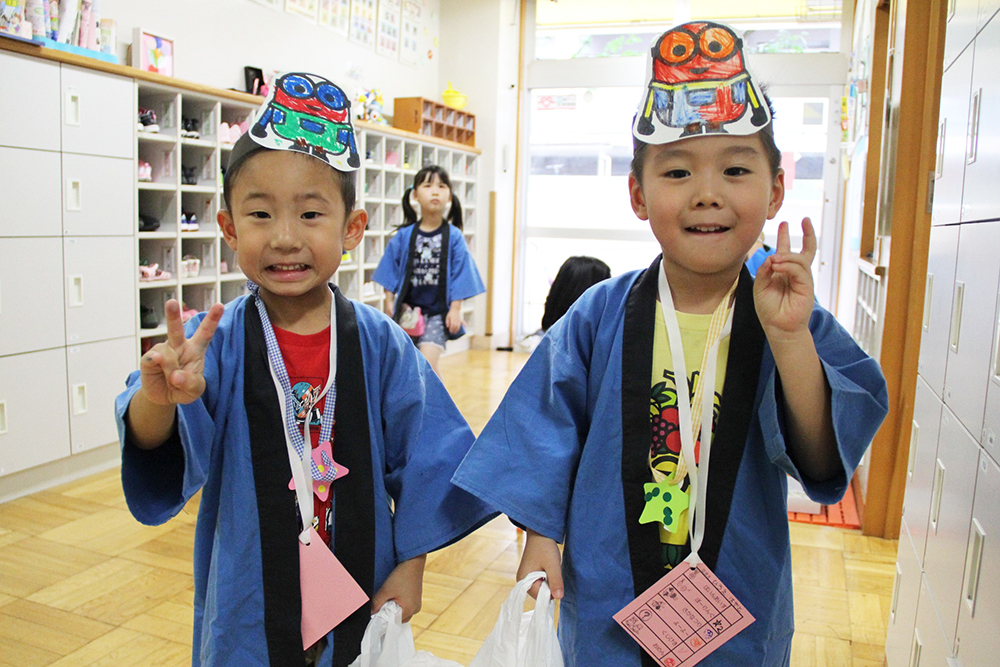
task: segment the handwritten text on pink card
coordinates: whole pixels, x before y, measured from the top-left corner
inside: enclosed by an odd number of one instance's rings
[[[664,667],[692,667],[754,621],[753,617],[739,602],[706,565],[701,563],[694,567],[681,563],[613,617],[641,647]]]

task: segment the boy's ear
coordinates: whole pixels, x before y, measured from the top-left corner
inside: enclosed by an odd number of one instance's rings
[[[778,172],[774,179],[772,186],[771,195],[768,210],[767,219],[773,219],[777,214],[783,202],[785,192],[784,177],[784,171],[779,168]]]
[[[630,173],[628,179],[628,183],[630,194],[630,202],[635,215],[642,220],[649,220],[641,184],[634,174]]]
[[[352,250],[358,246],[363,238],[367,222],[367,211],[362,207],[351,212],[346,219],[344,229],[343,248],[346,250]]]
[[[237,251],[237,238],[235,225],[232,216],[228,210],[222,209],[217,213],[217,221],[225,241],[230,248],[235,252]]]

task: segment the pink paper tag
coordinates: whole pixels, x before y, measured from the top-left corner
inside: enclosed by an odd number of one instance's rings
[[[644,650],[665,667],[688,667],[695,665],[754,621],[753,617],[703,562],[692,568],[688,563],[681,563],[613,617]]]
[[[310,529],[310,545],[299,542],[301,599],[302,603],[301,628],[304,649],[311,646],[368,601],[368,597],[335,556],[314,529]]]

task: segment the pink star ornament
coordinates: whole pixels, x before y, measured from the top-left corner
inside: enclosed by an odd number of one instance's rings
[[[326,501],[329,496],[332,482],[343,477],[349,472],[347,468],[333,460],[331,442],[325,441],[312,450],[312,464],[311,468],[313,480],[313,489],[316,496],[322,501]],[[295,490],[294,477],[289,484],[289,489]]]

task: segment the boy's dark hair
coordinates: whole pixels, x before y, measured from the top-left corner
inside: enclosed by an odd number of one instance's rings
[[[418,222],[417,214],[410,202],[410,196],[414,189],[423,183],[432,179],[436,175],[443,184],[447,186],[451,194],[451,207],[444,221],[461,230],[463,226],[463,217],[462,208],[446,170],[439,166],[432,165],[423,168],[416,173],[414,177],[413,185],[405,190],[402,197],[402,204],[404,216],[404,222],[398,226],[401,227],[412,225]]]
[[[773,105],[768,95],[762,90],[763,98],[771,113],[772,121],[755,134],[760,138],[768,162],[772,177],[776,177],[781,165],[781,152],[776,145],[773,134],[773,120],[775,115]],[[630,168],[638,181],[642,181],[645,154],[648,144],[638,139],[633,136],[633,157]],[[710,135],[698,135],[702,136],[712,136]]]
[[[574,302],[592,285],[611,277],[611,271],[608,265],[597,258],[586,256],[572,256],[565,261],[558,271],[547,296],[541,326],[542,331],[546,331],[560,319]]]
[[[231,211],[231,195],[239,174],[249,159],[259,152],[267,149],[257,144],[250,138],[249,134],[243,134],[234,146],[229,158],[228,166],[224,172],[223,185],[224,202],[226,210]],[[356,188],[354,174],[337,170],[331,166],[330,168],[335,174],[340,187],[340,193],[345,206],[345,215],[349,215],[353,211],[356,204]]]

